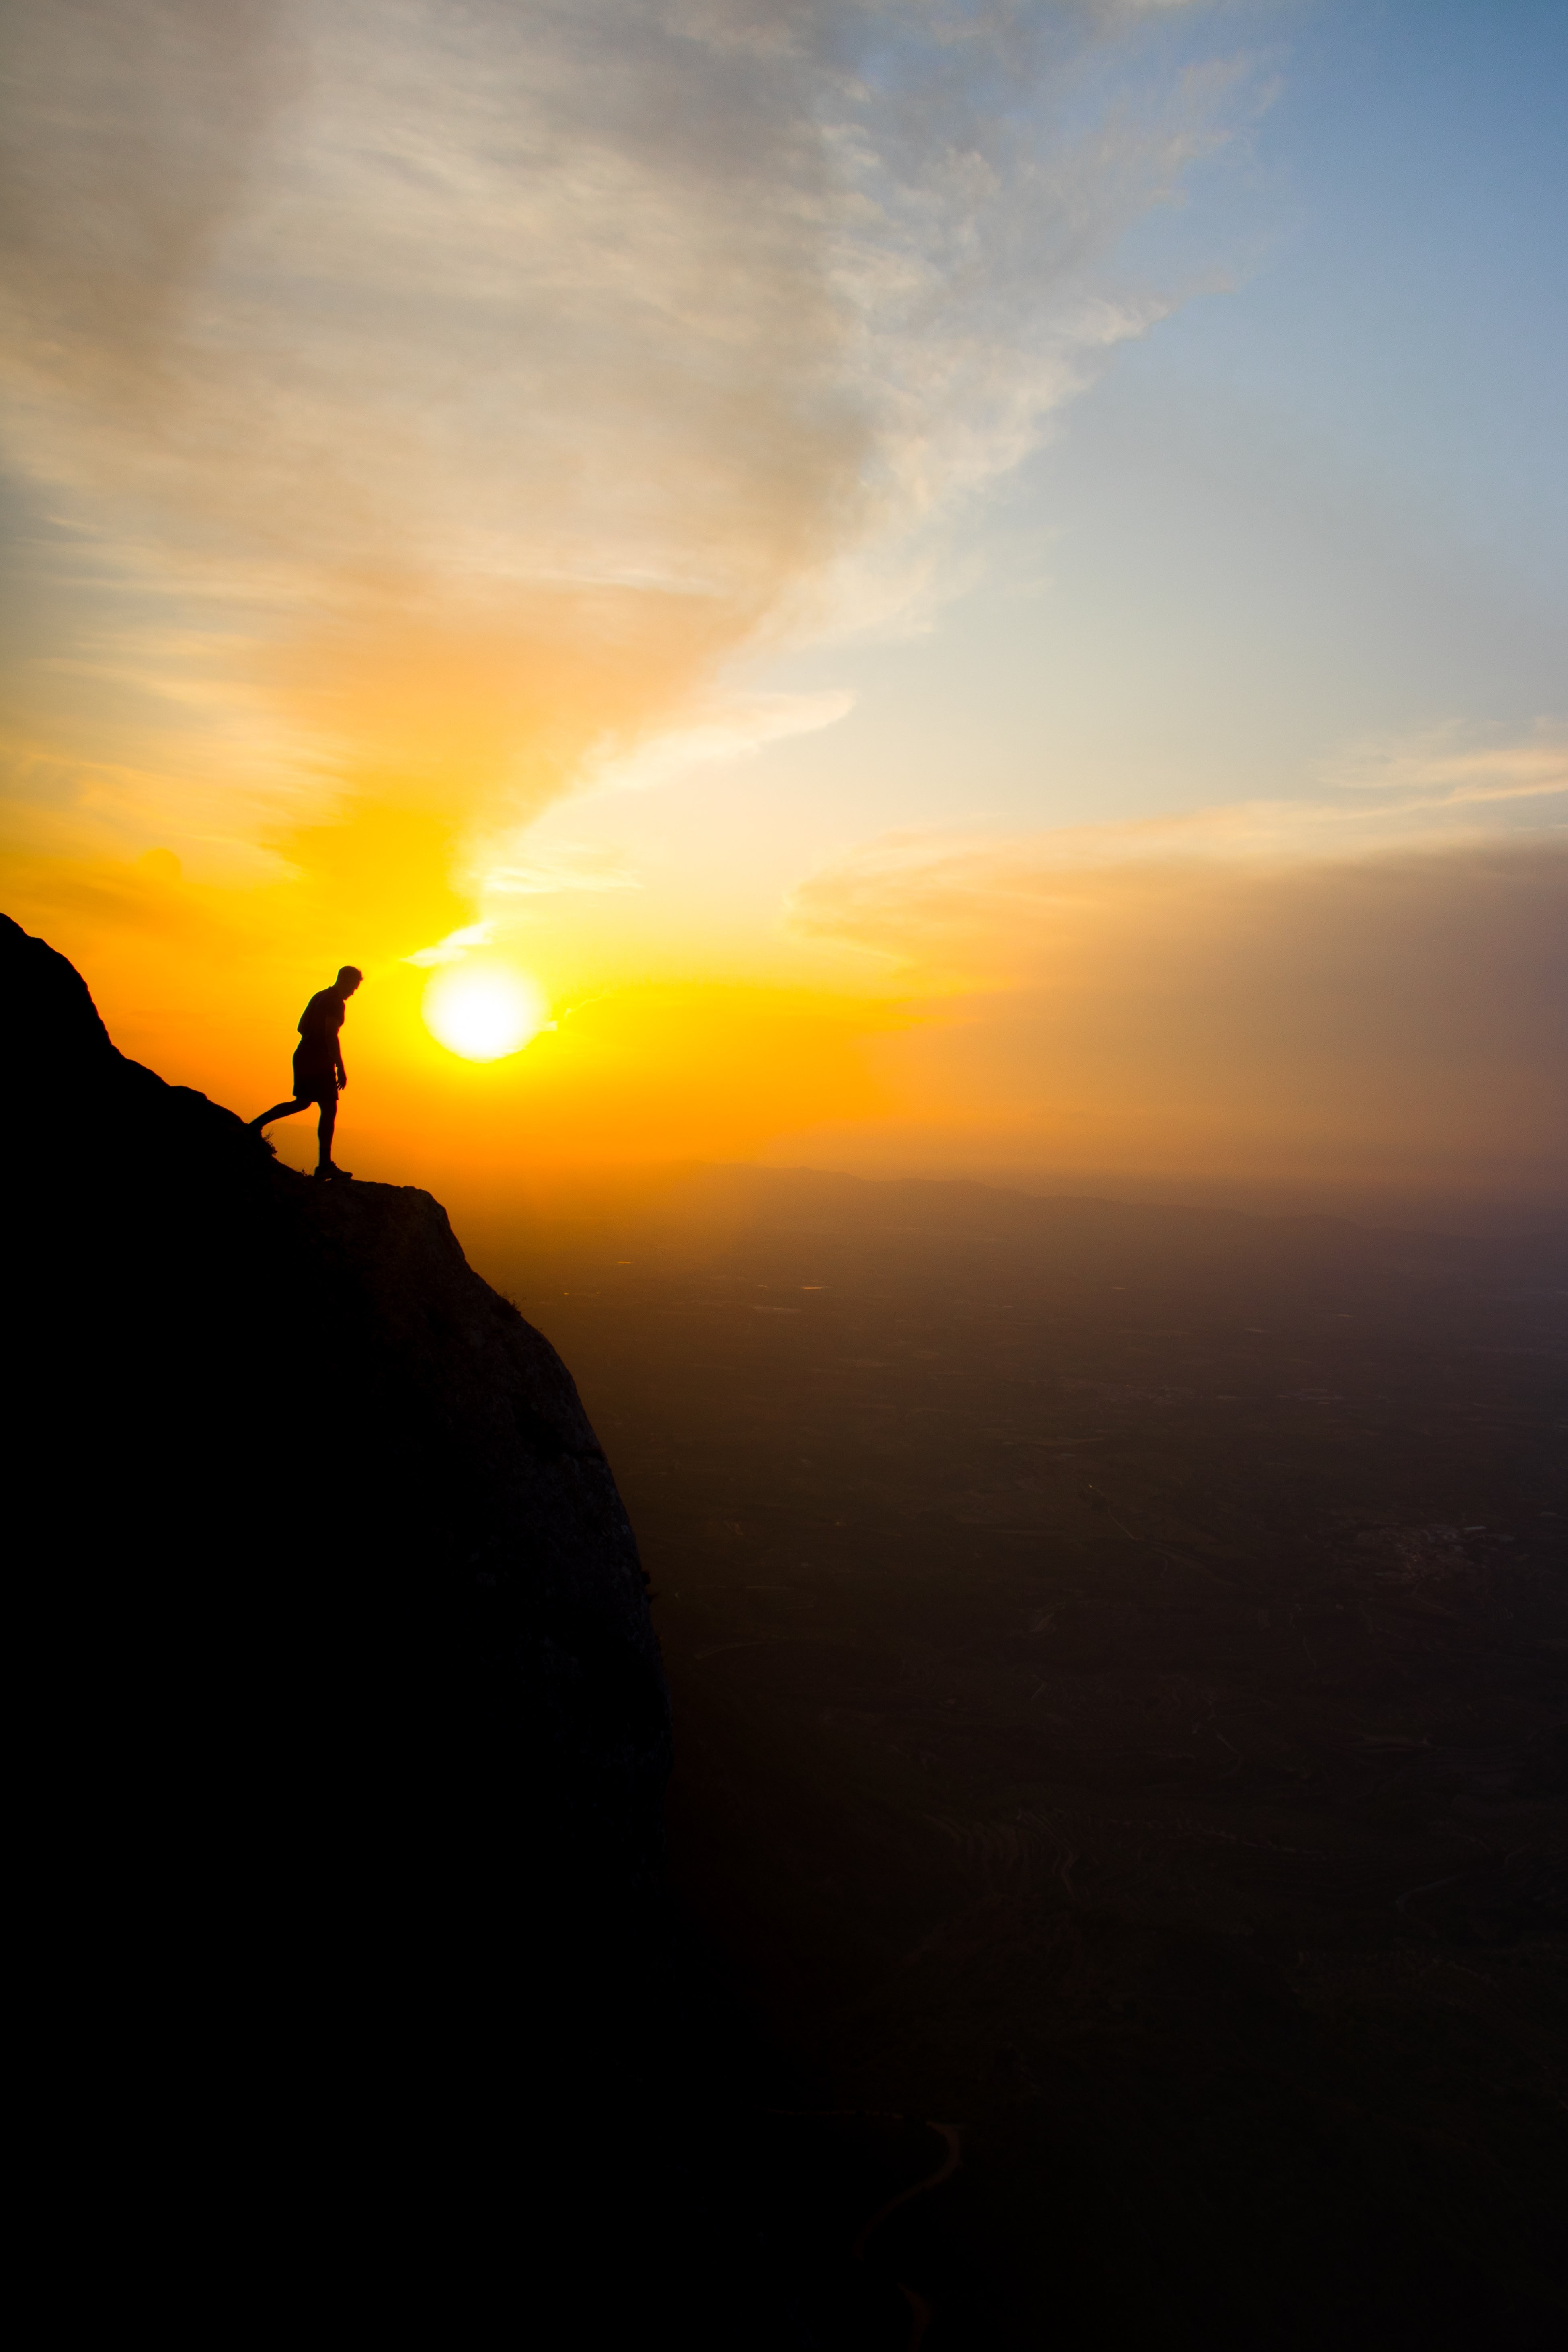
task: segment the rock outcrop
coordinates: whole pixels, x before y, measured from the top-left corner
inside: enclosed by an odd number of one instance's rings
[[[46,1830],[43,1941],[109,2116],[179,2115],[186,2143],[232,2150],[270,2139],[281,2107],[296,2118],[291,2180],[401,2168],[434,2139],[466,2142],[493,2196],[506,2174],[478,2156],[527,2083],[536,2117],[578,2108],[633,2062],[634,1986],[656,1969],[658,1804],[670,1754],[668,1703],[631,1528],[568,1372],[543,1338],[468,1266],[439,1204],[422,1192],[383,1185],[318,1186],[280,1167],[235,1115],[121,1056],[71,964],[6,920],[0,945],[20,1061],[7,1164],[17,1583],[34,1605],[28,1670],[40,1727],[32,1757]]]

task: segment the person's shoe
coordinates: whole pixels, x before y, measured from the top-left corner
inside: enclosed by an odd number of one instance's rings
[[[352,1172],[344,1170],[333,1163],[329,1162],[319,1166],[314,1172],[315,1180],[323,1181],[352,1181]]]

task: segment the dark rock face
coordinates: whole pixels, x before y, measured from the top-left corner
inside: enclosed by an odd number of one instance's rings
[[[45,1959],[76,1985],[109,2112],[156,2103],[205,2116],[222,2144],[266,2137],[276,2100],[315,2120],[301,2143],[349,2130],[363,2168],[384,2127],[401,2148],[514,2095],[520,2077],[570,2104],[627,2061],[626,1980],[656,1965],[658,1805],[670,1754],[668,1703],[631,1528],[568,1372],[543,1338],[468,1268],[440,1206],[423,1192],[381,1185],[318,1186],[279,1167],[237,1117],[119,1055],[72,966],[6,920],[0,945],[22,1067],[12,1087],[27,1130],[7,1151],[13,1486],[47,1808]],[[296,2180],[317,2158],[296,2146]]]

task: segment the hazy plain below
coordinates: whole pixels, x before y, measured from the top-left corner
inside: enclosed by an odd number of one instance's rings
[[[1163,2343],[1545,2346],[1568,2315],[1563,1834],[1568,1801],[1568,1248],[1561,1237],[1469,1238],[792,1171],[706,1171],[464,1238],[476,1263],[555,1343],[574,1372],[638,1530],[675,1701],[679,1759],[669,1811],[672,1881],[738,2022],[738,2164],[756,2172],[757,2344],[961,2347]],[[879,2207],[937,2172],[859,2243]]]

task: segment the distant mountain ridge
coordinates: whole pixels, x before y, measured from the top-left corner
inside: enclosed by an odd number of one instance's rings
[[[531,1221],[538,1227],[660,1225],[705,1233],[784,1232],[868,1240],[900,1234],[1020,1244],[1065,1263],[1126,1265],[1144,1258],[1168,1264],[1288,1258],[1299,1263],[1386,1263],[1395,1256],[1434,1270],[1494,1268],[1502,1276],[1568,1262],[1568,1225],[1528,1232],[1472,1234],[1368,1223],[1333,1213],[1270,1213],[1228,1206],[1154,1202],[1091,1195],[1042,1193],[967,1178],[871,1178],[815,1168],[696,1163],[604,1187],[597,1198],[584,1186],[572,1207],[540,1202]],[[498,1237],[505,1223],[491,1218]]]
[[[815,1188],[826,1198],[901,1201],[915,1210],[957,1208],[963,1203],[1011,1203],[1001,1214],[1031,1217],[1038,1225],[1083,1223],[1102,1217],[1153,1229],[1228,1232],[1249,1230],[1379,1235],[1415,1235],[1436,1244],[1536,1245],[1542,1238],[1568,1242],[1568,1195],[1534,1213],[1516,1207],[1500,1222],[1495,1209],[1476,1226],[1456,1223],[1442,1204],[1415,1202],[1322,1206],[1205,1198],[1202,1182],[1193,1186],[1196,1198],[1151,1198],[1121,1189],[1110,1176],[1091,1189],[1059,1189],[992,1174],[975,1177],[862,1176],[813,1168],[730,1164],[696,1171],[706,1179],[745,1183],[762,1197],[786,1197],[792,1187]]]

